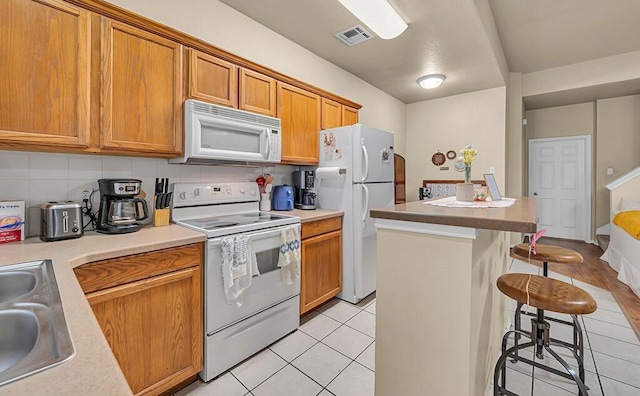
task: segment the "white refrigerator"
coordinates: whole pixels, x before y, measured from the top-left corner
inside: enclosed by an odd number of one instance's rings
[[[376,290],[376,232],[373,219],[369,216],[369,209],[394,205],[394,163],[393,134],[360,124],[320,131],[320,153],[319,167],[316,172],[316,190],[319,208],[344,211],[343,224],[342,254],[343,288],[338,297],[352,303],[356,303]]]

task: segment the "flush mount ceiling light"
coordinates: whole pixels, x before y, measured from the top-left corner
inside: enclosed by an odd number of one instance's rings
[[[398,36],[408,28],[407,24],[386,0],[338,0],[343,6],[370,28],[381,38],[386,39],[392,39]]]
[[[427,89],[431,89],[439,87],[446,78],[446,76],[441,74],[432,74],[430,75],[426,75],[418,79],[417,82],[422,88]]]

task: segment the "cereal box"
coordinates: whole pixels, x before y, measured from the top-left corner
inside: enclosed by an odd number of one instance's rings
[[[5,243],[20,241],[25,239],[25,201],[0,201],[0,244]]]

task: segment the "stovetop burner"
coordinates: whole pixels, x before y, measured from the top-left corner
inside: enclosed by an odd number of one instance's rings
[[[254,212],[250,213],[247,213],[209,217],[198,219],[184,220],[183,223],[207,231],[216,229],[260,223],[264,223],[277,220],[287,219],[290,217],[263,212]]]

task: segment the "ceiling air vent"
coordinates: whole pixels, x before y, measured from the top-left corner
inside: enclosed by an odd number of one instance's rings
[[[350,47],[368,40],[374,36],[359,25],[353,27],[341,32],[337,33],[335,36]]]

